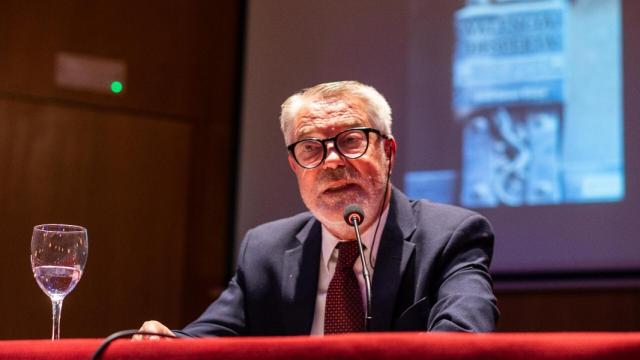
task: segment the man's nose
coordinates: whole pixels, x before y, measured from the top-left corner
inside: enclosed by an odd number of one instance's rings
[[[344,165],[345,158],[339,153],[336,147],[334,142],[326,142],[326,156],[324,162],[323,167],[328,168],[335,168]]]

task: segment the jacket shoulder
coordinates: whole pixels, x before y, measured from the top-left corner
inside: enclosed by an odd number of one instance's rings
[[[274,247],[283,246],[288,247],[288,244],[296,239],[296,235],[300,233],[309,223],[316,220],[310,212],[303,212],[290,217],[276,220],[259,225],[249,230],[244,238],[247,242],[249,238],[253,242],[258,241],[261,245],[266,246]]]
[[[472,210],[453,205],[441,203],[432,202],[424,199],[418,200],[410,200],[412,208],[419,213],[424,213],[435,216],[436,215],[443,215],[456,218],[466,218],[475,215],[479,215],[478,213]]]
[[[313,219],[313,215],[309,212],[303,212],[293,216],[272,221],[259,225],[249,230],[250,232],[257,233],[275,234],[276,233],[291,233],[295,234],[301,230],[309,221],[309,220]]]
[[[487,230],[491,232],[491,226],[486,218],[482,215],[472,210],[457,206],[439,203],[435,203],[427,200],[411,200],[411,206],[417,221],[418,227],[427,227],[432,230],[448,232],[453,231],[465,223],[480,223],[487,227]]]

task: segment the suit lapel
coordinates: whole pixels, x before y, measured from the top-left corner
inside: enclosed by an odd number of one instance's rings
[[[416,228],[414,216],[409,201],[401,192],[393,188],[388,217],[382,236],[376,259],[372,288],[372,313],[371,330],[378,331],[390,330],[394,311],[397,294],[403,274],[416,245],[408,241]]]
[[[283,265],[283,273],[282,293],[284,306],[282,317],[288,334],[310,334],[314,315],[321,247],[321,224],[312,217],[296,236],[297,244],[293,247],[285,251]]]

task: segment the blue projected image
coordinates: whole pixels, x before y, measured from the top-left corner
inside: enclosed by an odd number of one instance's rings
[[[452,64],[453,74],[453,119],[460,128],[462,149],[459,169],[429,169],[408,172],[405,177],[405,189],[410,196],[476,207],[540,205],[621,201],[625,195],[622,78],[621,21],[619,1],[559,0],[519,0],[489,2],[469,0],[454,16],[456,41]]]

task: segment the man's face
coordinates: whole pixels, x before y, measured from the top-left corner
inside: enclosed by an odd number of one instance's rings
[[[352,236],[352,229],[343,221],[343,209],[350,204],[358,204],[365,211],[365,220],[361,231],[366,230],[376,219],[384,193],[389,162],[384,151],[384,138],[372,132],[369,136],[369,147],[362,157],[355,159],[348,159],[338,153],[333,142],[326,143],[327,153],[324,162],[314,169],[304,169],[297,164],[290,154],[289,163],[297,178],[302,199],[310,211],[335,235],[339,237]],[[358,127],[372,127],[362,104],[357,99],[339,98],[337,99],[321,99],[307,101],[301,108],[294,120],[292,143],[307,138],[329,138],[347,129]]]

